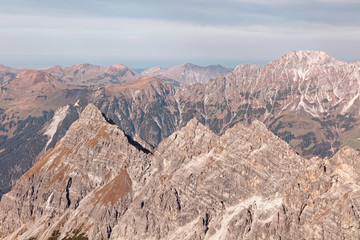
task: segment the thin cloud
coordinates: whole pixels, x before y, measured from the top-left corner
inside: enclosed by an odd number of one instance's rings
[[[72,1],[18,0],[16,6],[13,1],[5,0],[0,3],[0,53],[0,63],[6,64],[10,56],[35,56],[32,61],[47,61],[39,56],[48,56],[48,64],[59,64],[71,56],[72,61],[83,61],[83,57],[95,56],[91,59],[98,62],[111,58],[132,59],[140,58],[147,59],[183,59],[190,62],[214,58],[214,64],[230,59],[233,65],[247,61],[251,62],[271,60],[289,51],[296,49],[318,49],[344,60],[355,60],[359,55],[357,43],[360,39],[360,26],[359,5],[355,3],[342,4],[336,0],[288,1],[277,0],[273,1],[254,0],[256,1],[235,0],[217,1],[213,0],[155,1],[136,0],[130,1]]]

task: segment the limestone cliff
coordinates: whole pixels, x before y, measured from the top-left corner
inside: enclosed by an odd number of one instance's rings
[[[96,107],[89,104],[57,145],[46,153],[44,157],[18,181],[13,189],[2,197],[0,204],[0,229],[3,239],[36,239],[80,237],[92,239],[278,239],[334,239],[338,238],[353,239],[359,238],[359,217],[360,205],[356,199],[360,198],[359,175],[360,153],[346,146],[333,157],[305,159],[300,156],[285,142],[266,129],[263,123],[254,120],[250,128],[238,123],[219,136],[209,130],[195,119],[189,121],[187,125],[161,142],[156,149],[148,149],[133,140],[116,126],[108,123]]]

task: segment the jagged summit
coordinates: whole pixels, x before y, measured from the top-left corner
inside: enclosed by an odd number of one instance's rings
[[[162,141],[152,154],[134,145],[118,127],[96,119],[102,118],[102,113],[92,104],[88,104],[77,121],[73,123],[63,139],[52,149],[27,173],[19,180],[11,191],[4,195],[0,203],[0,237],[11,239],[47,239],[55,235],[60,239],[81,236],[91,239],[256,239],[286,238],[290,235],[297,239],[308,238],[335,238],[340,235],[350,239],[357,235],[357,230],[358,218],[353,214],[359,211],[360,205],[352,199],[359,199],[358,189],[359,155],[345,148],[332,159],[304,159],[298,155],[283,141],[266,129],[263,123],[254,120],[249,128],[240,123],[233,125],[223,136],[218,136],[195,119],[190,120],[185,126]],[[333,228],[338,224],[345,227]]]
[[[117,69],[124,69],[129,68],[121,63],[117,63],[115,64],[109,65],[109,67]]]
[[[268,131],[268,129],[265,124],[257,119],[255,119],[251,124],[250,128],[252,129],[256,129],[260,131]]]
[[[174,155],[178,156],[179,159],[186,159],[190,155],[196,156],[201,153],[205,153],[209,151],[214,144],[215,146],[219,138],[216,134],[206,127],[195,118],[193,118],[183,127],[179,130],[175,132],[168,137],[160,143],[155,153],[157,156],[161,155],[160,158],[164,158],[164,165],[168,165],[167,156]],[[180,162],[173,163],[173,168],[181,164],[181,160]],[[171,152],[167,152],[170,147],[172,150]]]
[[[204,131],[206,130],[211,131],[207,128],[200,122],[199,121],[199,120],[195,117],[191,119],[186,125],[183,129],[187,129],[190,130],[195,131],[199,129],[199,130]]]
[[[271,65],[276,64],[285,65],[291,67],[297,67],[307,65],[324,65],[329,64],[333,62],[341,62],[330,56],[325,53],[326,52],[321,51],[309,50],[296,50],[282,56],[278,59],[268,64]]]
[[[80,115],[79,119],[83,120],[94,121],[92,120],[99,121],[106,121],[103,114],[101,112],[94,104],[90,103],[85,107],[85,108]]]
[[[25,80],[29,85],[34,85],[41,82],[49,82],[54,80],[54,78],[52,75],[39,70],[36,70],[28,69],[19,74],[15,80],[16,81],[24,81],[25,84]]]

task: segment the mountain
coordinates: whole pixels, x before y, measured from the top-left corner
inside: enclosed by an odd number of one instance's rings
[[[275,134],[290,144],[300,155],[309,159],[314,156],[330,157],[346,145],[360,150],[359,111],[359,63],[349,63],[337,60],[320,51],[293,51],[264,66],[252,65],[240,65],[227,75],[216,78],[204,84],[199,83],[189,86],[178,87],[154,77],[146,77],[131,82],[94,87],[59,87],[60,97],[55,99],[56,93],[46,94],[47,100],[43,100],[43,95],[40,90],[23,91],[14,97],[2,95],[0,116],[2,120],[0,142],[0,159],[2,168],[0,178],[0,194],[7,192],[19,177],[30,168],[35,161],[46,151],[55,146],[57,141],[63,136],[88,103],[92,103],[104,113],[109,120],[124,130],[127,135],[139,142],[143,139],[156,148],[163,140],[195,118],[208,128],[217,134],[222,135],[230,128],[240,122],[247,126],[256,120],[260,120]],[[7,85],[2,85],[4,92]],[[8,105],[15,106],[9,110]],[[27,100],[20,101],[16,98]]]
[[[359,196],[359,168],[356,162],[360,160],[360,153],[346,146],[330,158],[321,158],[304,159],[291,149],[288,144],[266,129],[264,124],[256,120],[248,127],[239,123],[228,129],[222,136],[218,136],[194,119],[162,141],[156,149],[147,148],[132,139],[115,125],[110,123],[97,108],[90,103],[56,146],[50,150],[26,173],[19,180],[11,191],[3,196],[0,203],[0,234],[7,239],[199,239],[287,239],[291,238],[330,239],[341,237],[349,239],[358,237],[358,214],[360,206],[356,200]]]
[[[15,181],[34,164],[35,160],[41,156],[45,146],[55,144],[59,137],[64,135],[63,130],[68,128],[70,124],[78,118],[70,106],[76,103],[79,99],[87,90],[83,88],[73,86],[60,82],[48,73],[36,70],[27,70],[17,75],[12,81],[1,86],[0,104],[0,196],[10,190]]]
[[[227,75],[219,77],[205,84],[197,84],[190,86],[174,87],[164,83],[148,83],[148,90],[138,90],[134,88],[125,90],[115,85],[93,91],[87,96],[88,102],[92,102],[131,136],[139,136],[155,146],[177,129],[184,126],[188,121],[194,117],[218,134],[222,134],[230,127],[239,122],[249,124],[256,119],[262,121],[277,135],[285,140],[303,156],[332,156],[340,148],[347,145],[360,150],[359,111],[360,68],[358,63],[348,63],[337,60],[328,56],[324,52],[310,51],[294,51],[264,66],[252,65],[240,65]]]
[[[201,67],[190,63],[179,65],[169,69],[163,69],[159,67],[156,67],[145,70],[140,74],[143,76],[153,76],[158,78],[162,80],[170,82],[176,85],[190,85],[198,83],[205,83],[212,79],[216,78],[220,75],[225,75],[231,71],[231,70],[220,65],[213,65],[205,67]]]
[[[303,155],[313,155],[328,156],[334,154],[341,146],[348,145],[356,149],[360,148],[358,125],[359,125],[359,92],[360,86],[359,67],[358,63],[348,63],[337,60],[320,51],[294,51],[260,68],[258,73],[250,77],[242,76],[245,71],[241,65],[224,79],[224,84],[215,88],[224,87],[233,92],[239,91],[242,96],[240,100],[236,98],[228,99],[228,102],[242,102],[236,107],[243,108],[245,112],[243,116],[243,121],[252,121],[255,117],[266,123],[273,132],[285,139]],[[260,113],[260,117],[253,113]]]
[[[75,85],[92,86],[99,86],[112,84],[121,83],[134,80],[139,78],[139,74],[128,67],[127,67],[119,63],[118,64],[110,65],[105,67],[88,64],[83,64],[73,65],[69,67],[54,66],[49,68],[43,69],[41,70],[51,74],[56,77],[60,81]]]
[[[7,83],[13,80],[20,72],[24,71],[24,69],[8,67],[0,64],[0,84]]]
[[[132,136],[138,135],[155,146],[164,138],[168,136],[175,130],[183,126],[194,117],[217,133],[222,134],[230,127],[239,122],[249,124],[256,119],[262,121],[276,134],[288,142],[302,155],[310,157],[316,155],[323,157],[332,155],[341,147],[347,145],[356,149],[360,149],[359,114],[359,93],[360,85],[359,64],[342,62],[328,56],[324,52],[310,51],[294,51],[264,66],[252,65],[240,65],[232,72],[224,77],[220,77],[205,84],[197,84],[190,86],[172,87],[164,83],[152,89],[153,95],[142,95],[143,91],[129,90],[127,95],[120,90],[115,97],[110,94],[103,94],[98,91],[92,96],[88,96],[88,100],[100,108]],[[150,132],[142,132],[140,128],[150,128]]]
[[[23,119],[29,116],[37,117],[42,115],[44,111],[48,111],[56,109],[70,103],[74,104],[82,94],[84,94],[84,88],[74,86],[63,83],[59,81],[49,74],[38,70],[27,70],[17,75],[17,76],[14,80],[1,86],[0,105],[2,116],[3,118],[7,117],[2,122],[3,128],[5,124],[6,126],[1,133],[9,134],[12,127],[8,126],[9,121],[16,121],[20,119]]]

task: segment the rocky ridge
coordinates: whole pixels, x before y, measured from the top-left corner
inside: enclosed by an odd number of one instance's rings
[[[106,90],[118,87],[112,86],[92,93],[87,96],[88,101],[92,102],[109,116],[132,136],[137,135],[156,146],[163,138],[168,136],[175,130],[185,125],[191,119],[195,117],[216,133],[222,134],[230,127],[239,122],[249,124],[256,119],[262,121],[277,135],[288,142],[303,156],[332,156],[341,147],[347,145],[360,150],[360,133],[358,129],[360,118],[359,108],[360,70],[357,63],[348,63],[336,60],[322,52],[312,51],[294,51],[264,66],[252,65],[240,65],[232,72],[225,76],[212,80],[205,84],[197,84],[190,86],[175,87],[163,83],[156,86],[149,86],[149,92],[153,92],[153,96],[142,95],[143,90],[130,89],[125,92],[119,89],[117,93],[112,93]],[[145,126],[151,130],[149,135],[139,130]]]
[[[128,137],[125,133],[116,126],[108,123],[98,109],[92,105],[88,105],[77,120],[71,127],[55,148],[49,150],[37,164],[26,173],[22,177],[15,186],[13,191],[1,199],[2,232],[14,232],[9,238],[28,238],[35,235],[39,238],[47,239],[57,230],[74,235],[73,231],[83,228],[86,222],[87,234],[103,238],[107,237],[107,228],[111,228],[118,217],[123,214],[137,189],[143,185],[142,179],[146,177],[143,169],[148,169],[152,163],[148,159],[150,151]],[[4,214],[10,212],[14,209],[23,209],[23,212],[14,213],[14,215]],[[13,194],[21,191],[21,198],[19,199]],[[47,231],[35,232],[45,227]],[[107,223],[103,226],[98,226],[99,222]]]
[[[153,150],[142,147],[116,126],[107,122],[101,113],[93,105],[89,105],[54,149],[49,150],[43,158],[19,180],[15,186],[0,202],[1,232],[5,239],[47,238],[51,236],[61,239],[65,237],[80,237],[94,239],[233,239],[309,238],[324,239],[341,237],[346,238],[357,238],[359,204],[355,201],[359,196],[359,152],[347,147],[342,149],[332,158],[313,158],[309,160],[301,157],[285,142],[266,129],[264,124],[255,119],[249,128],[239,123],[228,129],[222,136],[218,136],[193,118],[186,126],[170,135]]]
[[[333,156],[342,146],[350,146],[355,149],[360,149],[358,81],[359,77],[359,63],[348,63],[336,60],[319,51],[294,51],[264,66],[250,65],[240,65],[231,73],[223,77],[219,77],[205,84],[177,87],[153,77],[148,77],[124,84],[115,84],[103,87],[90,87],[84,88],[64,85],[49,74],[32,74],[20,74],[13,84],[3,84],[0,105],[0,159],[1,163],[0,194],[7,192],[17,179],[32,166],[35,161],[48,149],[54,147],[57,141],[63,136],[88,103],[93,103],[131,137],[138,140],[143,139],[155,147],[174,132],[183,127],[194,117],[208,128],[220,135],[239,122],[249,126],[255,119],[263,121],[270,130],[290,144],[299,154],[308,158],[315,156]],[[20,80],[26,87],[21,90],[15,83]],[[42,75],[43,80],[31,76]]]

